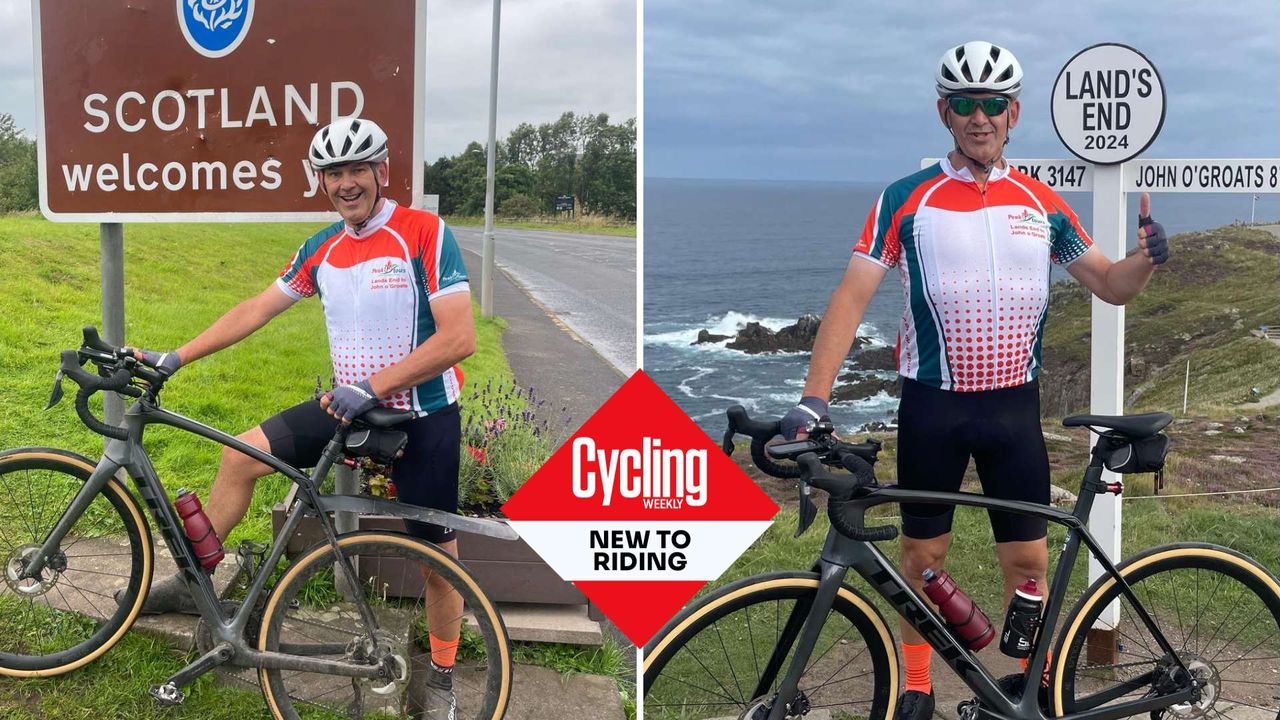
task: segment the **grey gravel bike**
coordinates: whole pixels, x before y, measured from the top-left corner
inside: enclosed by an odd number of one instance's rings
[[[199,657],[172,676],[152,686],[151,693],[163,705],[183,702],[185,685],[217,667],[253,668],[270,712],[275,718],[405,717],[406,691],[414,679],[413,645],[425,646],[430,622],[461,623],[460,647],[453,676],[458,718],[494,720],[503,716],[510,696],[512,672],[508,635],[496,609],[464,567],[437,546],[403,533],[388,531],[336,533],[332,517],[335,512],[372,513],[442,525],[473,533],[514,540],[515,533],[502,524],[374,498],[322,494],[318,486],[333,464],[374,449],[393,457],[405,434],[394,428],[413,414],[379,407],[338,428],[318,465],[309,475],[229,435],[160,407],[164,377],[126,351],[103,342],[93,328],[85,328],[81,348],[63,352],[49,407],[61,400],[64,377],[78,385],[74,406],[83,423],[108,439],[100,462],[60,449],[24,448],[0,453],[0,555],[5,579],[0,588],[0,676],[27,678],[61,675],[99,659],[124,636],[138,616],[150,586],[156,558],[143,508],[122,480],[126,472],[154,520],[201,614]],[[299,490],[274,544],[257,558],[242,555],[243,599],[223,601],[205,573],[143,445],[144,432],[152,424],[172,426],[233,448],[271,467],[297,484]],[[120,427],[103,423],[91,411],[90,397],[103,390],[135,399]],[[289,539],[306,516],[317,519],[325,539],[305,550],[277,573]],[[444,579],[462,610],[441,615],[443,593],[428,593],[423,589],[434,578]]]
[[[1155,720],[1275,720],[1280,717],[1280,585],[1272,574],[1248,557],[1224,547],[1194,542],[1157,546],[1113,565],[1085,526],[1095,497],[1102,493],[1122,493],[1124,484],[1103,482],[1103,471],[1144,472],[1161,469],[1169,440],[1160,432],[1172,419],[1166,414],[1067,417],[1064,426],[1089,428],[1099,434],[1071,513],[1038,504],[999,500],[976,494],[916,491],[877,485],[872,468],[880,448],[876,441],[854,444],[837,441],[828,422],[804,440],[771,444],[780,423],[753,421],[741,407],[731,408],[724,449],[732,453],[735,433],[750,436],[752,461],[770,476],[799,479],[799,536],[817,516],[809,488],[825,490],[830,528],[820,555],[809,572],[778,572],[748,577],[707,594],[670,621],[645,648],[643,693],[646,718],[882,720],[894,715],[900,675],[892,632],[874,603],[844,580],[850,569],[921,634],[976,696],[958,707],[960,718],[1107,720],[1144,714]],[[873,543],[895,538],[897,526],[866,527],[865,510],[883,504],[903,501],[972,506],[1045,518],[1066,528],[1066,536],[1020,691],[1008,693]],[[1064,616],[1064,598],[1081,543],[1105,572]],[[1048,667],[1047,688],[1039,681]]]

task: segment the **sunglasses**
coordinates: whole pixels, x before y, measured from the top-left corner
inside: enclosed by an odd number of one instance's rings
[[[977,98],[961,95],[952,95],[945,98],[951,110],[961,116],[971,116],[980,106],[986,117],[996,117],[1003,114],[1008,108],[1010,103],[1009,97],[997,96],[982,98]]]

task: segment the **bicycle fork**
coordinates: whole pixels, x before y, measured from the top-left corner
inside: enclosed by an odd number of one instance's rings
[[[767,720],[780,720],[809,712],[808,698],[798,692],[799,680],[812,653],[847,571],[847,567],[823,561],[820,565],[820,577],[818,589],[811,604],[807,607],[798,602],[787,622],[755,690],[755,698],[763,697],[784,660],[793,640],[799,631],[799,640],[786,674],[777,692],[769,702]]]

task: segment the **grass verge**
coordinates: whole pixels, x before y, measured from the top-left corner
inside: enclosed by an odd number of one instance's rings
[[[609,235],[623,237],[636,237],[636,223],[594,216],[580,216],[573,219],[541,217],[518,219],[495,218],[495,227],[506,229],[526,229],[588,234]],[[472,227],[484,227],[484,216],[450,216],[445,219],[450,225]]]

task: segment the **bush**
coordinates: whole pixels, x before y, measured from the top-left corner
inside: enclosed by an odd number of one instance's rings
[[[527,195],[518,193],[513,195],[505,200],[500,207],[498,214],[505,218],[530,218],[541,214],[537,202]]]
[[[37,209],[39,200],[38,183],[37,151],[35,141],[27,137],[8,113],[0,113],[0,212],[11,212]]]
[[[562,434],[570,425],[562,407],[559,420],[553,424],[548,418],[544,400],[537,399],[534,388],[523,389],[512,385],[489,382],[470,403],[464,406],[463,447],[459,477],[459,511],[468,514],[496,514],[499,509],[548,458],[558,446]]]

